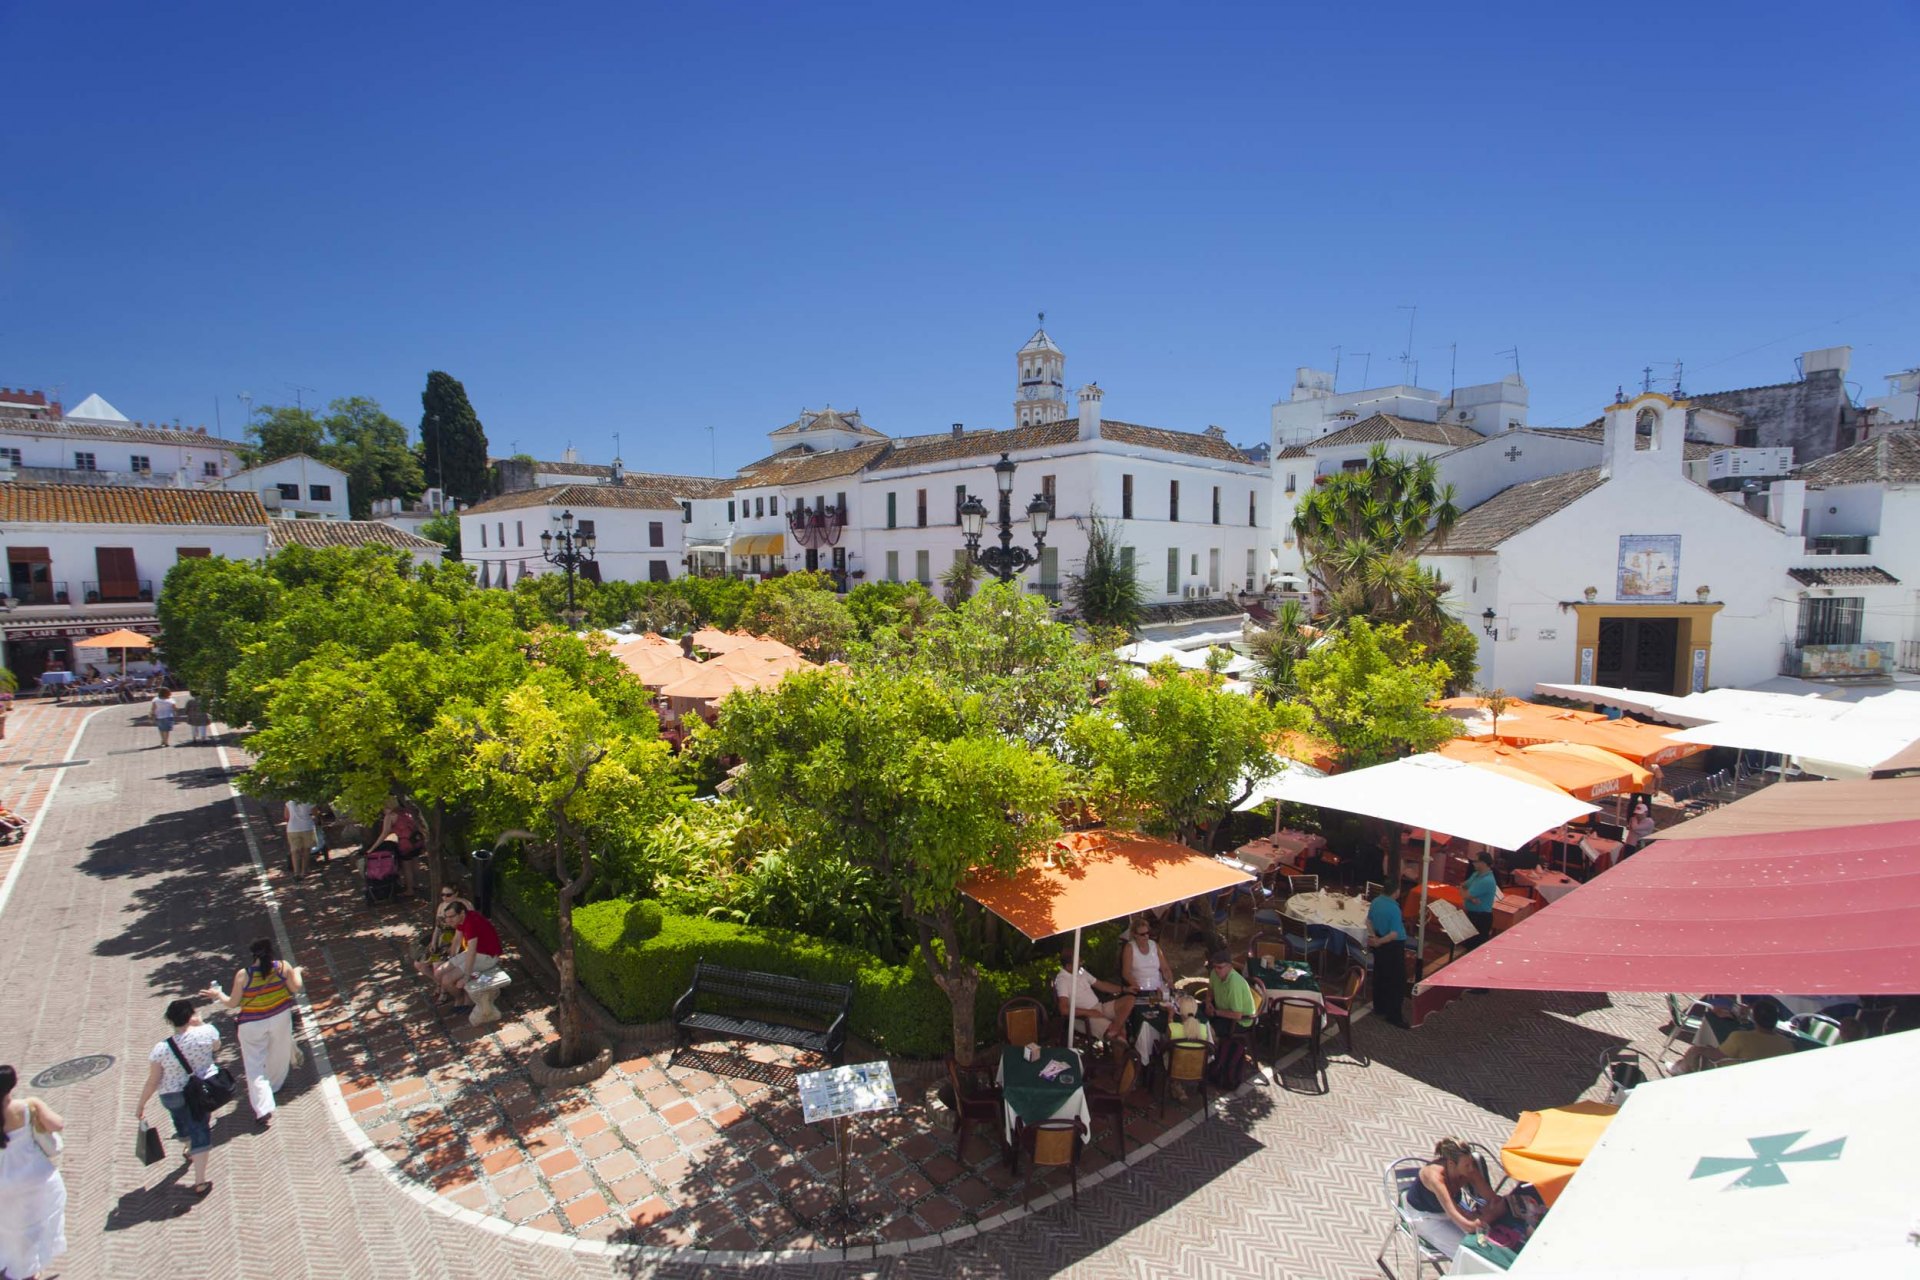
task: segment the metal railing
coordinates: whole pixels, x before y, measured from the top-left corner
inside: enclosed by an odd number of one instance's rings
[[[1817,535],[1804,539],[1803,554],[1815,556],[1844,555],[1870,555],[1872,539],[1869,535]]]
[[[38,605],[62,605],[70,603],[68,584],[63,581],[13,584],[5,588],[5,593],[12,597],[17,606]]]
[[[82,598],[86,604],[109,603],[148,602],[153,600],[152,580],[129,580],[105,582],[82,581]]]

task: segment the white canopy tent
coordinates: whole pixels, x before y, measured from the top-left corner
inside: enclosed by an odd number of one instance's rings
[[[1470,764],[1428,752],[1370,768],[1321,778],[1301,778],[1282,783],[1285,799],[1374,817],[1424,830],[1418,948],[1423,956],[1433,831],[1511,851],[1546,831],[1598,810],[1557,790],[1534,786]]]
[[[1920,1276],[1920,1248],[1911,1237],[1920,1223],[1920,1162],[1913,1159],[1912,1082],[1920,1072],[1920,1032],[1908,1032],[1649,1083],[1636,1087],[1509,1271],[1524,1280],[1587,1277],[1687,1277],[1691,1280],[1759,1280],[1770,1278]]]
[[[1566,683],[1540,682],[1535,685],[1535,693],[1620,708],[1624,711],[1641,713],[1664,719],[1663,707],[1681,700],[1670,695],[1604,686]]]

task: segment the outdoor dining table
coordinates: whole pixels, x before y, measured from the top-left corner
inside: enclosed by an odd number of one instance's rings
[[[1285,915],[1306,924],[1324,924],[1340,930],[1364,948],[1367,931],[1367,903],[1362,898],[1319,891],[1292,895],[1286,902]]]
[[[1564,873],[1543,869],[1520,870],[1513,873],[1514,881],[1531,889],[1546,904],[1553,903],[1580,886],[1579,882]]]
[[[1004,1046],[996,1080],[1002,1090],[1006,1142],[1017,1153],[1017,1137],[1021,1126],[1056,1119],[1079,1119],[1088,1131],[1091,1127],[1091,1115],[1085,1092],[1085,1068],[1078,1052],[1061,1048],[1042,1048],[1038,1060],[1027,1062],[1022,1047]],[[1041,1073],[1056,1061],[1064,1068],[1048,1080]]]
[[[1294,963],[1266,964],[1251,962],[1245,975],[1250,982],[1258,980],[1265,988],[1270,1000],[1301,999],[1324,1005],[1324,997],[1317,980],[1310,969]]]
[[[1298,854],[1268,838],[1259,838],[1236,848],[1228,862],[1262,876],[1278,871],[1286,874],[1300,874],[1302,865]]]

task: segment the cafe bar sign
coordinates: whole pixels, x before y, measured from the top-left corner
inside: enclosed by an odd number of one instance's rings
[[[12,625],[5,628],[5,638],[11,641],[41,639],[81,639],[106,633],[99,621],[66,624],[35,626]],[[135,622],[124,624],[119,628],[156,636],[160,630],[158,622]]]

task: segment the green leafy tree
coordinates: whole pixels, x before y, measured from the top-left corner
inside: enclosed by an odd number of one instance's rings
[[[423,412],[420,426],[422,471],[427,482],[465,503],[477,502],[489,494],[488,448],[484,430],[469,401],[464,384],[443,371],[430,371],[422,395]]]
[[[446,789],[470,795],[487,830],[524,832],[548,854],[558,883],[556,914],[559,945],[554,958],[560,979],[555,1019],[560,1038],[555,1066],[574,1066],[592,1059],[597,1051],[586,1034],[579,1001],[572,912],[594,880],[597,851],[658,816],[667,800],[668,750],[648,709],[622,716],[556,666],[544,666],[485,704],[457,704],[444,712],[430,736],[429,750],[440,762]]]
[[[983,575],[982,569],[971,557],[957,556],[949,567],[939,575],[943,601],[950,608],[957,608],[972,596],[977,583]]]
[[[1146,594],[1132,565],[1123,559],[1119,524],[1100,515],[1097,509],[1091,512],[1087,523],[1088,549],[1079,573],[1068,578],[1066,596],[1078,617],[1089,626],[1126,629],[1130,634],[1138,624],[1145,608]]]
[[[1226,691],[1217,675],[1185,670],[1169,659],[1151,667],[1145,677],[1120,679],[1102,707],[1077,716],[1066,730],[1072,760],[1085,777],[1086,798],[1110,823],[1168,835],[1194,847],[1207,847],[1221,819],[1250,794],[1254,784],[1279,770],[1272,740],[1279,731],[1306,727],[1306,714],[1292,705],[1274,705]]]
[[[333,400],[324,419],[303,408],[264,406],[246,429],[254,444],[244,455],[249,466],[302,452],[344,472],[348,478],[350,513],[355,519],[366,519],[374,499],[417,495],[423,486],[419,462],[408,445],[405,427],[384,413],[376,401],[359,396]]]
[[[1053,810],[1066,785],[1063,770],[1051,757],[999,735],[973,699],[962,698],[922,675],[878,670],[829,669],[793,675],[772,689],[739,694],[724,700],[714,733],[718,750],[746,761],[738,792],[757,814],[788,829],[795,849],[832,850],[880,878],[912,925],[921,956],[952,1004],[954,1053],[961,1062],[972,1061],[979,973],[964,953],[959,925],[960,885],[975,866],[1012,875],[1058,831]]]
[[[1317,646],[1293,668],[1300,699],[1314,717],[1321,733],[1337,747],[1342,766],[1352,769],[1386,762],[1407,754],[1430,750],[1454,735],[1454,721],[1428,706],[1445,688],[1450,677],[1445,663],[1429,659],[1424,649],[1408,639],[1406,626],[1379,626],[1358,618],[1349,620],[1328,641]]]
[[[847,594],[846,603],[861,640],[872,642],[885,630],[902,639],[910,638],[938,612],[940,605],[919,582],[874,581],[861,584]]]
[[[857,634],[856,623],[844,600],[832,590],[832,581],[823,574],[800,572],[765,581],[756,587],[737,621],[739,629],[770,637],[795,648],[812,661],[823,661],[842,657]]]
[[[447,560],[457,562],[461,555],[460,521],[456,513],[444,512],[424,521],[420,528],[420,536],[439,543],[447,549]]]
[[[235,713],[228,699],[229,680],[245,649],[278,613],[285,587],[261,565],[218,557],[181,558],[166,574],[155,610],[161,626],[159,652],[176,679],[199,696],[214,716],[238,726],[247,723],[247,716]]]
[[[1248,640],[1252,656],[1260,665],[1254,682],[1271,697],[1286,699],[1295,693],[1294,670],[1297,663],[1309,650],[1318,633],[1310,626],[1304,606],[1298,600],[1288,600],[1281,603],[1270,626],[1255,631]]]

